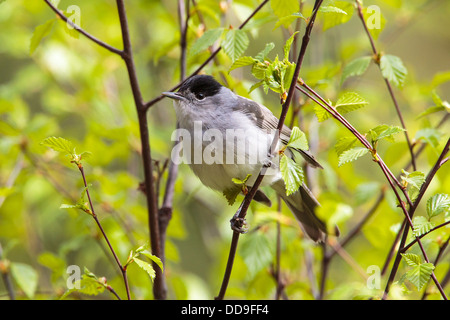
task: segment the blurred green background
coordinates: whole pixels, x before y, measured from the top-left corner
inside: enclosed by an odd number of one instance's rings
[[[84,164],[96,211],[121,261],[125,261],[130,251],[148,242],[147,211],[144,196],[137,188],[143,179],[137,116],[125,66],[121,58],[70,31],[61,20],[55,20],[50,31],[30,53],[30,46],[35,28],[57,17],[43,1],[6,0],[0,2],[0,195],[0,244],[3,249],[1,264],[13,283],[17,298],[56,299],[66,291],[67,265],[86,267],[100,278],[104,276],[121,297],[125,297],[122,277],[92,218],[80,211],[58,209],[62,203],[75,203],[83,186],[78,169],[65,158],[39,144],[47,136],[60,136],[72,141],[79,151],[89,151],[93,154]],[[401,57],[409,72],[403,88],[394,88],[411,139],[426,146],[418,161],[418,169],[426,174],[435,161],[449,136],[449,123],[435,130],[445,111],[417,119],[419,114],[433,105],[433,91],[444,101],[450,99],[450,2],[445,0],[383,1],[364,1],[364,6],[379,5],[386,23],[376,42],[377,50]],[[174,211],[167,235],[165,272],[171,299],[211,299],[218,293],[225,267],[231,235],[228,221],[237,209],[241,198],[230,208],[223,196],[202,186],[186,165],[181,165],[175,188]],[[379,69],[372,63],[364,75],[341,81],[343,67],[354,59],[371,53],[370,44],[354,11],[348,22],[323,31],[324,13],[318,16],[301,74],[302,78],[325,98],[334,101],[346,90],[355,91],[371,103],[362,110],[348,114],[346,118],[363,134],[379,124],[400,125]],[[294,122],[307,133],[312,150],[325,169],[309,174],[312,189],[323,205],[335,209],[334,215],[343,236],[360,220],[373,204],[386,181],[378,167],[367,156],[340,168],[334,146],[339,138],[351,134],[333,120],[317,123],[311,102],[300,99],[304,106]],[[180,39],[176,1],[134,1],[125,2],[140,86],[147,102],[179,82]],[[376,213],[343,252],[332,259],[326,282],[325,299],[348,299],[371,296],[380,297],[387,276],[382,277],[380,289],[369,289],[366,284],[369,266],[382,266],[403,217],[390,190]],[[275,260],[276,204],[269,208],[253,203],[248,218],[252,232],[242,237],[226,297],[242,299],[273,299],[276,284],[271,272]],[[304,239],[300,229],[287,209],[283,207],[281,239],[281,271],[289,299],[313,299],[319,276],[322,248]],[[188,30],[188,48],[206,30],[221,27],[238,26],[260,2],[251,0],[227,1],[197,0],[197,13],[193,8]],[[83,29],[116,48],[123,48],[115,1],[60,0],[58,7],[63,11],[73,4],[80,8],[80,24]],[[272,92],[267,95],[260,89],[247,93],[256,81],[247,67],[228,72],[232,62],[222,51],[204,70],[240,94],[265,104],[276,116],[280,114],[279,97]],[[152,157],[161,166],[170,155],[175,118],[172,102],[164,99],[148,111]],[[288,30],[275,28],[277,17],[269,4],[254,17],[246,29],[250,44],[244,55],[255,55],[270,41],[277,45],[269,57],[281,54]],[[380,142],[379,152],[394,173],[398,175],[410,160],[404,136],[400,133],[394,143]],[[152,283],[148,275],[132,264],[128,273],[133,299],[152,299]],[[438,193],[450,193],[450,168],[446,164],[438,173],[424,199]],[[450,229],[442,228],[424,239],[427,251],[433,258],[440,242],[447,239]],[[410,283],[394,286],[392,299],[413,299],[422,296]],[[196,55],[187,55],[188,74],[209,56],[208,50]],[[448,272],[449,257],[447,252],[435,270],[438,280]],[[9,299],[4,282],[0,281],[0,299]],[[309,15],[313,1],[305,1],[303,15]],[[165,187],[166,172],[160,179],[161,198]],[[95,298],[114,299],[106,290]],[[407,270],[406,264],[402,263],[398,278]],[[431,298],[440,298],[431,284]],[[417,215],[424,215],[425,205],[420,205]],[[72,298],[92,298],[85,295],[71,294]],[[306,27],[303,20],[300,25],[300,36]],[[285,123],[291,123],[292,112]],[[316,272],[311,278],[309,268]],[[415,246],[411,252],[420,253]]]

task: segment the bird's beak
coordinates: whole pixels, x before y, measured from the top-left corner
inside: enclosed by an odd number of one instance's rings
[[[162,92],[162,96],[163,95],[172,99],[179,100],[185,100],[185,97],[180,94],[181,93],[175,92]]]

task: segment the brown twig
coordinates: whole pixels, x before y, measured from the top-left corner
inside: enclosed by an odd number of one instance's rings
[[[77,166],[82,176],[83,182],[86,189],[86,193],[88,200],[91,212],[90,213],[93,218],[94,219],[108,246],[122,274],[126,290],[128,300],[131,299],[126,268],[123,267],[105,232],[95,212],[92,200],[91,199],[88,185],[86,179],[83,166],[80,162]]]

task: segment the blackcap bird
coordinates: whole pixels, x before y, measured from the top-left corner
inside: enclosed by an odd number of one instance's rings
[[[189,78],[182,84],[177,92],[164,92],[163,95],[173,99],[182,142],[183,153],[190,167],[205,186],[223,192],[236,186],[232,179],[244,179],[252,174],[245,183],[250,189],[263,167],[269,160],[271,164],[260,186],[271,186],[284,201],[300,223],[302,230],[314,241],[323,241],[327,231],[326,225],[316,216],[315,211],[319,204],[313,194],[304,183],[295,193],[287,196],[285,186],[277,162],[277,155],[273,157],[268,156],[273,137],[279,121],[268,108],[249,99],[237,95],[208,75],[197,75]],[[307,150],[297,150],[309,165],[316,168],[323,168]],[[281,130],[278,148],[283,147],[289,140],[292,131],[285,125]],[[270,205],[270,199],[259,189],[253,199]],[[293,159],[293,153],[287,148],[283,153]]]

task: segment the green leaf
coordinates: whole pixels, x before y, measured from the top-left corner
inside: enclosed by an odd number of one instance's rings
[[[341,79],[341,83],[342,83],[348,78],[354,76],[358,76],[364,74],[368,67],[373,57],[369,56],[363,56],[365,57],[361,57],[354,60],[349,63],[344,67]]]
[[[292,129],[291,134],[289,140],[287,144],[287,147],[294,148],[294,149],[307,150],[309,149],[308,142],[305,133],[301,131],[298,127],[294,126]]]
[[[299,12],[299,2],[296,0],[271,0],[270,2],[273,12],[280,18],[290,15],[296,12]]]
[[[299,31],[296,31],[289,37],[284,46],[284,58],[285,60],[289,60],[289,54],[291,47],[292,44],[295,37],[298,32]]]
[[[387,140],[391,142],[395,142],[394,135],[399,133],[405,131],[403,128],[396,126],[380,125],[378,126],[373,128],[369,130],[373,142],[383,139]]]
[[[281,18],[280,18],[275,25],[273,29],[274,30],[278,28],[283,25],[284,27],[288,28],[290,24],[294,21],[299,18],[304,19],[302,20],[307,21],[307,19],[299,12],[286,16]]]
[[[50,32],[56,20],[57,19],[51,19],[43,24],[36,27],[33,33],[30,43],[30,49],[29,51],[30,55],[33,54],[43,38],[47,36]]]
[[[233,205],[235,201],[237,196],[241,193],[242,190],[238,185],[231,187],[223,191],[223,195],[226,197],[227,201],[230,206]]]
[[[447,111],[445,112],[450,113],[450,103],[442,100],[435,90],[433,90],[432,94],[432,98],[435,105],[427,109],[423,112],[417,116],[417,119],[427,115],[442,111]]]
[[[339,167],[346,163],[351,162],[368,153],[370,151],[366,148],[362,147],[356,147],[351,149],[350,149],[343,152],[339,157],[339,161],[338,165]]]
[[[332,5],[322,6],[319,10],[320,14],[323,15],[322,22],[323,20],[323,30],[325,31],[329,29],[338,25],[343,24],[349,21],[353,14],[354,9],[352,4],[344,1],[332,1]]]
[[[150,277],[152,281],[154,280],[155,276],[155,271],[150,263],[149,263],[138,258],[134,258],[133,260],[141,269],[145,270]]]
[[[416,286],[419,291],[428,281],[435,267],[432,263],[421,263],[420,257],[414,254],[408,253],[406,254],[402,254],[403,258],[405,258],[405,262],[412,267],[406,274],[406,279],[407,279]]]
[[[234,61],[229,70],[229,72],[230,72],[235,69],[246,66],[255,64],[258,61],[252,57],[247,56],[243,56]]]
[[[285,183],[286,195],[288,196],[296,192],[300,187],[302,185],[304,180],[303,171],[300,165],[286,155],[282,155],[280,162],[280,168],[282,177]]]
[[[380,66],[383,77],[390,81],[393,84],[398,87],[403,87],[407,74],[407,70],[402,61],[399,57],[392,55],[383,55],[380,60]]]
[[[233,61],[237,60],[247,48],[249,44],[249,40],[247,35],[245,31],[238,29],[231,29],[226,32],[225,38],[222,44],[224,51],[231,59]]]
[[[386,20],[380,10],[380,6],[375,5],[364,8],[363,9],[363,16],[370,34],[375,40],[378,39],[379,35],[383,30],[385,26],[386,22]]]
[[[255,232],[245,237],[245,239],[241,245],[240,249],[248,272],[248,277],[251,279],[260,271],[269,266],[273,259],[273,246],[267,237],[263,232]]]
[[[11,274],[13,278],[17,284],[23,291],[29,299],[33,298],[36,291],[37,286],[38,282],[38,274],[34,268],[27,264],[16,262],[12,262],[10,265]]]
[[[49,147],[58,152],[61,152],[69,155],[73,155],[75,152],[74,146],[73,145],[70,141],[60,137],[51,137],[47,138],[41,142],[41,145]]]
[[[251,174],[247,174],[247,175],[243,180],[236,178],[232,178],[232,182],[237,185],[241,186],[245,185],[245,184],[252,175]]]
[[[271,43],[267,43],[264,49],[255,56],[255,59],[263,63],[267,57],[270,52],[270,51],[274,49],[275,45],[273,42],[269,42]]]
[[[222,34],[224,29],[222,28],[214,28],[216,29],[211,29],[204,32],[202,36],[196,40],[190,48],[188,52],[189,56],[194,56],[210,47],[211,46],[220,38]]]
[[[164,269],[163,264],[160,258],[152,254],[147,250],[143,250],[145,251],[139,252],[144,255],[150,259],[158,265],[162,272]]]
[[[412,187],[417,189],[418,190],[419,190],[421,186],[425,181],[425,175],[423,172],[417,171],[410,173],[402,169],[402,173],[405,174],[401,176],[401,179],[405,182]]]
[[[440,131],[434,128],[424,128],[417,131],[415,137],[416,140],[422,140],[427,143],[436,148],[439,144],[439,141],[442,135]]]
[[[344,114],[358,109],[363,107],[369,103],[363,98],[356,93],[354,92],[346,92],[340,97],[336,103],[335,107],[339,113]]]
[[[428,199],[427,204],[427,214],[429,218],[430,219],[435,216],[439,215],[442,213],[446,213],[449,211],[450,207],[450,196],[447,194],[441,193],[435,195]]]
[[[413,232],[415,236],[420,236],[428,232],[435,226],[434,223],[429,221],[426,217],[422,216],[415,216],[413,220],[413,224],[414,228]]]
[[[353,147],[353,145],[357,142],[357,138],[353,137],[342,137],[344,138],[340,138],[336,143],[334,148],[338,156],[342,154],[345,151]]]
[[[336,103],[335,108],[339,113],[344,114],[358,109],[363,107],[369,103],[355,92],[346,92],[340,97]],[[314,106],[314,111],[317,117],[319,122],[321,122],[331,117],[331,114],[323,108],[319,106]]]

